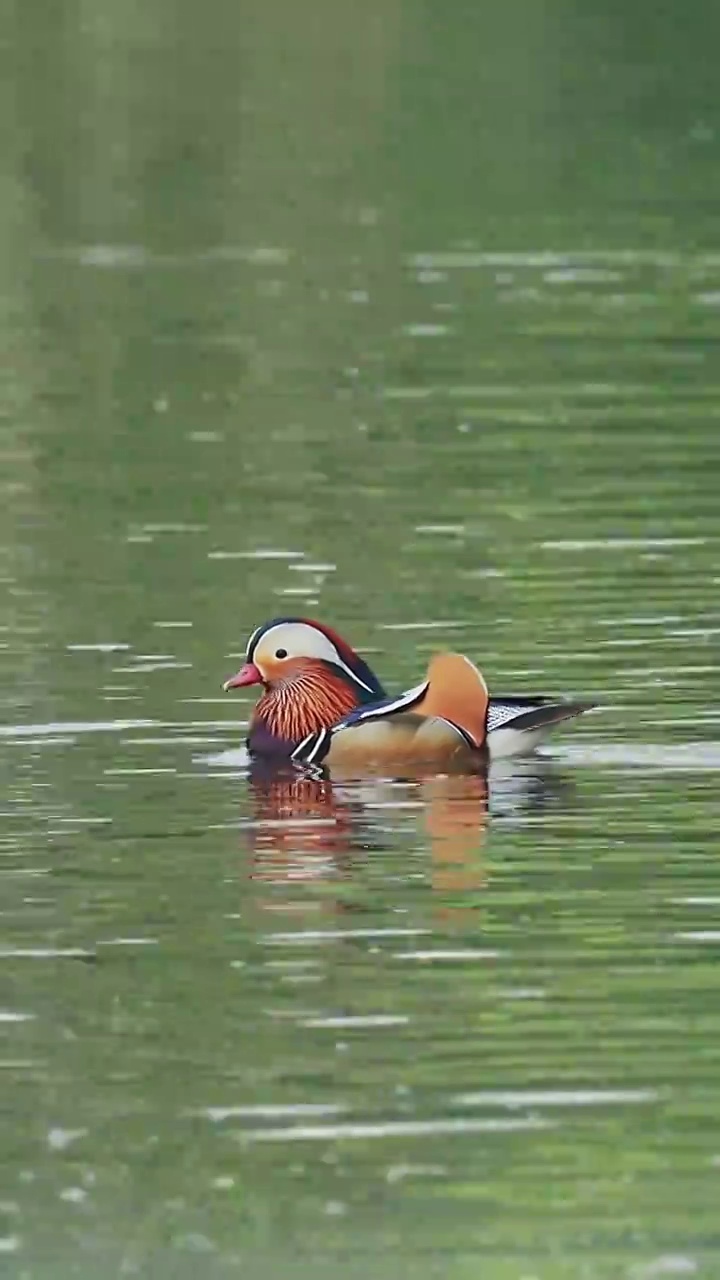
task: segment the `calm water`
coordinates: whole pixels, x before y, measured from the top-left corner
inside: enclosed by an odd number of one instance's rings
[[[5,145],[0,170],[0,509],[2,682],[0,876],[0,1273],[28,1280],[196,1277],[560,1280],[720,1275],[719,728],[720,132],[716,75],[717,6],[626,5],[394,3],[214,7],[157,0],[152,6],[21,7],[3,20]],[[548,757],[492,778],[294,782],[249,775],[240,746],[252,699],[220,695],[253,626],[277,612],[302,612],[335,623],[396,688],[416,681],[437,645],[466,648],[495,688],[596,697],[604,710],[556,739]]]

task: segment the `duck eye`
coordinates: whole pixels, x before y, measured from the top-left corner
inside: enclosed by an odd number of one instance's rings
[[[288,655],[287,650],[283,648],[278,648],[275,653],[275,657],[278,659],[285,659]]]

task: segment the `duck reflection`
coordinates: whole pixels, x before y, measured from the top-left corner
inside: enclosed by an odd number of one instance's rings
[[[329,777],[310,775],[289,767],[274,769],[266,764],[253,764],[250,774],[250,793],[252,805],[251,841],[253,856],[253,877],[266,882],[325,878],[344,875],[361,852],[373,847],[371,818],[362,797],[337,787]]]
[[[468,774],[424,775],[391,779],[381,776],[356,779],[305,773],[292,768],[274,769],[264,763],[253,763],[249,777],[251,808],[250,837],[253,879],[267,885],[346,880],[370,852],[391,852],[399,826],[413,813],[429,839],[432,887],[440,897],[482,888],[487,876],[483,853],[491,816],[506,824],[525,821],[528,815],[541,813],[566,787],[549,769],[545,761],[537,760],[506,773],[487,772]],[[336,909],[352,910],[351,904],[335,902]]]
[[[425,780],[421,785],[424,825],[430,840],[432,888],[442,897],[458,893],[464,896],[469,891],[483,887],[486,880],[486,869],[481,853],[486,837],[489,814],[489,792],[488,773],[470,775],[441,776]],[[439,910],[444,918],[456,918],[458,909],[449,903]]]

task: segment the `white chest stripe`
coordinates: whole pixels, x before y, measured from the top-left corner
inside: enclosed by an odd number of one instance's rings
[[[371,707],[359,714],[354,714],[349,725],[342,722],[333,728],[332,732],[340,731],[345,728],[351,728],[360,723],[383,718],[395,712],[412,706],[424,695],[429,686],[427,681],[407,691],[394,700],[377,707]]]

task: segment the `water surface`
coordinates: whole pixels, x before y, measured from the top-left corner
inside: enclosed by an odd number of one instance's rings
[[[220,5],[214,14],[161,0],[149,9],[14,15],[4,26],[12,64],[3,91],[11,144],[2,157],[0,443],[1,636],[0,1065],[3,1080],[0,1247],[8,1274],[33,1280],[127,1276],[447,1277],[451,1280],[591,1280],[717,1274],[720,879],[717,856],[719,562],[717,509],[720,265],[715,65],[707,57],[718,17],[701,3],[677,25],[671,10],[565,3],[486,12],[468,3],[317,7]],[[396,689],[416,682],[437,646],[465,648],[496,689],[594,698],[603,710],[557,738],[544,758],[482,779],[277,780],[249,770],[241,745],[253,700],[220,694],[252,628],[272,614],[298,612],[334,623]]]

